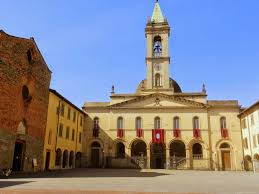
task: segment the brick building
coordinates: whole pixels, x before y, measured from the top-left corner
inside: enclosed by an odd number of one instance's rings
[[[44,60],[33,38],[28,39],[11,36],[1,30],[0,35],[0,117],[0,168],[13,168],[14,171],[32,171],[37,168],[41,169],[43,161],[43,145],[44,141],[47,117],[49,93],[49,88],[51,76],[51,72]]]

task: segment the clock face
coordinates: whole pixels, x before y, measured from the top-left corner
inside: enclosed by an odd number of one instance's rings
[[[155,69],[156,71],[160,71],[161,69],[161,65],[159,64],[155,64]]]

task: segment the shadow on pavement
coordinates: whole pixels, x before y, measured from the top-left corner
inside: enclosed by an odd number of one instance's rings
[[[24,184],[34,182],[32,181],[1,181],[0,179],[0,188],[4,188],[8,187],[13,186]]]
[[[57,170],[48,172],[32,173],[14,173],[9,176],[8,179],[31,178],[81,178],[106,177],[154,177],[166,175],[168,175],[164,173],[152,172],[141,172],[141,170],[135,169],[71,169],[67,170]]]

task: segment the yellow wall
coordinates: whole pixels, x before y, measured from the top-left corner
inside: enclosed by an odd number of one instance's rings
[[[55,165],[56,151],[57,149],[61,149],[62,155],[66,149],[68,152],[68,159],[70,152],[74,152],[74,158],[72,166],[66,166],[65,168],[72,168],[76,166],[76,153],[82,153],[82,136],[83,126],[84,114],[76,109],[57,95],[50,91],[49,96],[48,116],[47,123],[45,139],[44,144],[44,155],[43,153],[44,160],[44,164],[43,168],[45,169],[46,159],[46,154],[49,150],[50,154],[50,160],[49,169],[54,169],[63,168],[62,166],[57,166]],[[57,108],[62,105],[60,104],[64,104],[64,116],[57,114]],[[63,132],[62,137],[59,137],[58,131],[60,127],[60,124],[63,124]],[[69,138],[66,138],[66,128],[69,127]],[[72,140],[72,129],[76,130],[75,131],[74,140]],[[68,107],[71,110],[70,115],[70,119],[68,119]],[[76,117],[75,121],[73,121],[74,112],[76,112]],[[51,139],[49,143],[49,136],[51,130]],[[81,133],[81,144],[79,141],[79,137]],[[82,117],[82,125],[80,125],[80,120]],[[62,165],[63,157],[61,160],[61,165]],[[66,163],[69,164],[69,162]]]

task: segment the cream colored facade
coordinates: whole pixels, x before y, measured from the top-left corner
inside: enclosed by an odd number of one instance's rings
[[[152,168],[195,169],[238,170],[242,170],[243,155],[242,150],[240,122],[238,115],[241,111],[237,101],[216,101],[208,100],[205,88],[200,92],[189,93],[183,92],[175,80],[170,78],[169,64],[170,65],[169,47],[168,43],[170,35],[170,28],[168,22],[162,13],[158,2],[156,2],[154,12],[152,17],[148,22],[145,30],[146,34],[147,47],[146,56],[146,67],[147,71],[146,78],[140,82],[136,92],[132,94],[116,94],[113,87],[109,102],[86,102],[83,108],[87,115],[84,132],[83,155],[83,160],[84,166],[93,167],[99,167]]]
[[[48,114],[46,131],[45,135],[44,150],[44,154],[43,156],[44,160],[44,164],[43,169],[47,170],[50,169],[65,169],[70,168],[81,167],[82,140],[83,126],[84,119],[85,113],[66,99],[64,97],[54,90],[50,90],[49,95],[49,99]]]
[[[246,170],[252,170],[254,164],[257,171],[259,168],[259,101],[258,101],[250,107],[244,110],[240,115],[242,132],[243,144],[245,160],[245,166]]]

